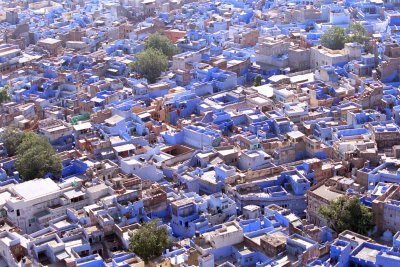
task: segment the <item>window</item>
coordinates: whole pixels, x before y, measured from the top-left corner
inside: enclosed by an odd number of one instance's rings
[[[18,208],[16,212],[18,217],[19,215],[20,217],[20,210]]]

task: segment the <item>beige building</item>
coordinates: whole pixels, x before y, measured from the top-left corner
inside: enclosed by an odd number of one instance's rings
[[[258,41],[258,46],[255,51],[255,55],[256,61],[262,68],[275,67],[279,68],[283,68],[287,67],[288,63],[288,58],[287,54],[289,50],[290,43],[283,38],[271,37],[260,37]]]
[[[395,145],[399,145],[400,135],[400,131],[397,126],[396,124],[389,122],[388,123],[384,123],[375,125],[370,124],[368,128],[371,128],[372,134],[372,139],[376,142],[378,150],[379,149],[391,148]]]
[[[222,225],[222,227],[195,237],[194,242],[194,246],[198,252],[202,255],[206,255],[211,252],[212,249],[216,249],[241,243],[244,239],[243,230],[236,221],[231,221],[233,222],[228,222]]]
[[[186,52],[178,54],[174,56],[173,55],[172,69],[175,70],[179,70],[177,69],[184,70],[188,70],[192,69],[192,67],[190,63],[200,62],[201,60],[201,53],[197,51],[195,52]]]
[[[314,69],[320,67],[318,66],[331,65],[336,65],[336,64],[348,62],[348,55],[344,54],[345,53],[341,50],[331,50],[322,46],[316,46],[311,48],[310,59],[311,57],[310,67]]]
[[[301,71],[306,70],[310,68],[310,55],[311,53],[309,49],[302,48],[300,47],[295,47],[293,46],[289,48],[288,53],[288,67],[289,65],[291,71]]]
[[[309,222],[318,226],[323,226],[327,224],[326,220],[320,215],[318,211],[320,207],[328,205],[333,201],[340,197],[345,195],[345,190],[349,188],[355,182],[351,179],[337,176],[317,184],[312,187],[307,192],[307,219]]]
[[[73,128],[70,124],[58,119],[44,119],[46,120],[41,120],[39,123],[39,132],[42,134],[51,142],[55,141],[63,137],[70,136],[72,136],[73,132]]]
[[[37,45],[42,48],[50,54],[50,56],[57,56],[58,54],[62,49],[62,40],[51,38],[47,38],[38,41]]]

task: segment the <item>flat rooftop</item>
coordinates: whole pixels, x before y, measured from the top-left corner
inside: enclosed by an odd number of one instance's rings
[[[294,236],[296,237],[291,237],[292,240],[305,246],[306,248],[307,249],[313,246],[314,244],[307,241],[307,240]]]
[[[16,194],[23,198],[27,200],[36,198],[42,196],[48,195],[55,192],[59,190],[60,188],[54,181],[49,178],[45,178],[47,179],[38,179],[25,182],[14,186],[13,189]]]
[[[329,187],[324,184],[313,190],[311,191],[315,194],[329,201],[332,201],[343,195],[343,194],[330,190]]]
[[[375,263],[377,254],[381,251],[379,250],[364,246],[354,257],[364,260],[368,261],[373,262]]]
[[[6,203],[7,199],[11,198],[12,194],[10,193],[11,192],[5,191],[1,193],[0,194],[0,206],[4,205]]]
[[[47,39],[40,40],[39,43],[52,44],[56,44],[63,41],[60,41],[62,40],[51,38],[45,38]]]

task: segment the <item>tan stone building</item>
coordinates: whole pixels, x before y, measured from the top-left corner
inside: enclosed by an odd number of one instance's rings
[[[317,184],[312,187],[307,192],[307,220],[311,223],[319,226],[323,226],[327,224],[326,220],[320,215],[318,211],[321,206],[329,205],[333,201],[340,197],[345,195],[345,190],[349,188],[355,182],[351,179],[337,176]]]
[[[47,39],[43,39],[38,42],[37,45],[42,48],[46,51],[52,56],[57,56],[58,54],[62,49],[62,40],[51,38],[45,38]]]

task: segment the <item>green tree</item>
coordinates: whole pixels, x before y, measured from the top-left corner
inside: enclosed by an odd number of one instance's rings
[[[167,37],[162,35],[158,33],[155,33],[148,38],[145,43],[145,49],[147,49],[151,48],[156,49],[160,51],[169,58],[173,58],[171,57],[179,52],[179,48],[174,45]]]
[[[137,255],[146,262],[156,258],[162,255],[163,251],[171,245],[167,230],[165,226],[158,227],[158,220],[154,220],[144,224],[130,236],[129,243],[129,250]]]
[[[168,58],[163,53],[158,50],[152,48],[148,48],[141,52],[136,55],[137,60],[134,65],[134,69],[144,77],[148,80],[149,83],[155,83],[157,78],[161,75],[161,73],[167,69],[168,65]]]
[[[335,200],[330,203],[329,205],[320,207],[318,211],[328,222],[329,226],[338,233],[340,233],[345,230],[350,230],[357,233],[365,235],[373,226],[373,215],[370,209],[366,206],[360,203],[359,199],[355,197],[342,196]]]
[[[257,86],[261,86],[262,80],[262,79],[261,75],[258,75],[254,78],[253,85],[257,87]]]
[[[339,50],[344,48],[344,44],[346,43],[346,34],[344,29],[338,26],[335,26],[325,31],[323,35],[321,37],[321,43],[323,46],[333,50]]]
[[[19,130],[19,129],[14,126],[11,126],[6,128],[4,132],[1,134],[1,138],[9,156],[14,156],[17,150],[18,145],[21,143],[24,136],[24,132]]]
[[[10,101],[11,99],[8,93],[8,86],[5,86],[0,89],[0,103],[2,103]]]
[[[62,167],[61,160],[53,148],[44,137],[42,137],[32,132],[28,132],[23,135],[22,141],[17,148],[17,158],[15,162],[16,168],[20,174],[21,178],[26,181],[31,179],[40,178],[44,177],[47,173],[51,173],[56,176],[61,175]]]
[[[358,22],[356,22],[351,24],[350,29],[351,35],[348,36],[348,42],[356,42],[363,45],[368,41],[367,31],[366,30],[362,24]]]

